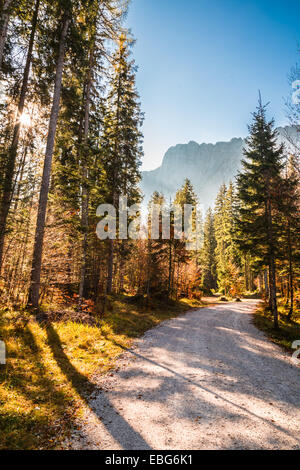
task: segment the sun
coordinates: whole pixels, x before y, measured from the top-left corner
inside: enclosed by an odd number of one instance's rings
[[[23,128],[24,127],[29,127],[31,124],[31,117],[28,113],[24,112],[23,112],[20,117],[20,122]]]

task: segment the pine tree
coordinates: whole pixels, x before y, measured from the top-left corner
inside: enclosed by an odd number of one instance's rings
[[[283,253],[283,258],[284,262],[287,266],[288,284],[288,288],[290,300],[288,319],[291,320],[294,310],[294,285],[297,273],[299,276],[300,248],[300,217],[299,213],[300,201],[300,195],[299,174],[297,170],[297,160],[294,155],[290,155],[287,163],[282,194],[283,195],[281,204],[282,220],[282,234],[280,242],[284,248]]]
[[[0,72],[1,72],[3,60],[4,50],[6,40],[9,21],[10,15],[10,11],[12,4],[12,0],[1,0],[0,9]]]
[[[205,293],[210,294],[212,290],[216,289],[217,285],[216,258],[216,245],[214,217],[210,207],[207,212],[204,224],[204,241],[203,246],[200,257],[200,262],[202,269],[202,288]]]
[[[280,189],[282,185],[281,173],[282,169],[283,147],[277,145],[277,134],[274,128],[274,119],[268,122],[266,118],[266,107],[262,103],[260,98],[257,110],[253,115],[253,122],[249,128],[250,135],[247,141],[247,147],[244,151],[243,170],[237,177],[238,196],[240,201],[240,207],[237,225],[239,232],[238,240],[240,247],[244,252],[253,254],[256,258],[258,266],[268,266],[269,271],[270,305],[274,318],[274,327],[278,328],[277,294],[276,285],[276,261],[279,255],[279,233],[278,214],[280,199]]]
[[[231,291],[237,294],[240,289],[236,289],[235,282],[240,286],[240,281],[237,275],[239,271],[241,264],[240,254],[237,246],[234,240],[235,224],[235,210],[236,203],[235,190],[231,181],[228,188],[227,188],[225,184],[221,186],[216,200],[214,213],[215,233],[217,245],[216,250],[216,258],[218,282],[219,290],[227,294]]]
[[[148,206],[148,228],[147,251],[147,278],[146,293],[148,298],[160,292],[164,291],[164,265],[167,255],[167,247],[166,242],[163,238],[162,229],[162,212],[165,207],[165,200],[163,195],[156,191],[155,190],[150,200]],[[159,222],[158,233],[154,233],[152,224],[155,218]],[[158,209],[160,213],[157,213]]]
[[[34,250],[33,256],[31,282],[29,294],[28,304],[37,309],[39,303],[40,281],[41,275],[42,259],[43,245],[48,197],[51,176],[52,162],[60,104],[63,71],[64,67],[66,47],[66,40],[70,24],[72,12],[72,4],[68,1],[61,6],[60,15],[61,13],[61,22],[59,42],[59,47],[57,60],[55,81],[51,112],[49,123],[48,135],[40,195],[36,228]]]
[[[176,299],[178,296],[179,276],[181,265],[186,265],[190,262],[194,262],[197,266],[198,258],[198,253],[195,251],[187,250],[186,244],[193,241],[195,231],[199,228],[197,224],[197,216],[199,219],[199,208],[197,207],[198,199],[191,182],[189,179],[185,179],[183,186],[176,193],[173,204],[180,207],[182,212],[182,231],[183,235],[181,240],[173,238],[171,241],[173,246],[174,260],[174,264],[177,266]],[[185,206],[191,206],[193,211],[190,220],[187,219],[187,215],[185,212]],[[187,231],[191,233],[186,233]]]
[[[137,185],[140,178],[140,168],[142,153],[142,135],[140,129],[143,119],[140,109],[139,99],[135,85],[135,75],[136,69],[134,61],[130,59],[130,48],[133,42],[123,34],[119,37],[118,48],[113,57],[113,72],[110,82],[110,88],[104,113],[103,134],[101,141],[101,148],[103,163],[106,174],[109,191],[107,203],[112,203],[117,209],[120,195],[126,195],[129,205],[139,202],[140,197]],[[110,240],[108,260],[107,289],[109,295],[112,291],[114,255],[114,240]]]
[[[23,75],[22,85],[18,102],[13,132],[12,142],[8,152],[8,156],[6,164],[3,186],[3,192],[0,207],[0,271],[1,273],[4,242],[7,221],[12,199],[12,194],[14,183],[15,166],[19,143],[21,127],[22,127],[21,117],[24,110],[26,97],[27,95],[30,70],[33,57],[33,51],[38,19],[38,15],[40,6],[40,0],[35,0],[31,24],[31,30],[28,47],[26,62]]]

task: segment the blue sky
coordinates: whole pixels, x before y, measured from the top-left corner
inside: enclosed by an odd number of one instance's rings
[[[193,140],[199,142],[214,142],[246,135],[251,113],[256,106],[259,88],[265,101],[270,101],[269,111],[279,125],[285,124],[284,98],[290,91],[287,78],[290,69],[298,60],[297,48],[300,49],[300,2],[291,0],[283,1],[211,0],[132,0],[127,21],[137,42],[134,48],[134,57],[139,68],[137,80],[138,89],[141,96],[142,108],[146,115],[144,126],[145,146],[144,169],[152,169],[159,166],[166,150],[171,146]]]

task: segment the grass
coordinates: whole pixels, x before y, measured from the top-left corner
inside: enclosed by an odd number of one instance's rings
[[[7,351],[7,365],[0,365],[0,449],[20,450],[41,449],[58,449],[82,412],[85,400],[94,387],[91,378],[96,371],[104,374],[114,367],[117,358],[122,354],[123,350],[131,345],[133,340],[164,320],[174,317],[192,308],[204,306],[201,302],[184,299],[178,302],[156,304],[151,307],[140,307],[126,303],[124,298],[117,298],[112,305],[112,312],[105,317],[97,327],[70,321],[55,323],[40,324],[33,320],[28,313],[2,312],[0,318],[0,339],[5,342]]]
[[[272,315],[268,308],[264,305],[257,311],[254,317],[254,324],[268,336],[271,341],[281,346],[286,350],[290,352],[294,351],[292,345],[294,341],[300,340],[300,312],[299,310],[295,312],[291,322],[288,321],[287,314],[288,312],[281,298],[279,301],[279,325],[280,329],[276,330],[274,327]]]

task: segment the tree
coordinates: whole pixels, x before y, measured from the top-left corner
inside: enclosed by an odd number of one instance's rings
[[[153,194],[148,205],[148,221],[147,254],[147,274],[146,293],[148,298],[152,295],[165,290],[164,287],[164,265],[167,255],[166,246],[166,242],[163,238],[162,227],[162,213],[165,209],[165,203],[164,196],[156,191]],[[152,224],[155,218],[158,220],[158,233],[154,234]]]
[[[31,283],[29,293],[29,298],[28,303],[37,309],[39,303],[40,282],[41,274],[43,244],[48,197],[51,173],[52,162],[58,117],[59,113],[63,71],[65,58],[66,40],[71,19],[72,10],[70,2],[66,2],[61,11],[62,15],[60,33],[54,90],[51,113],[50,117],[43,173],[39,201],[35,238],[32,267]]]
[[[239,286],[240,284],[237,274],[241,265],[240,253],[234,240],[235,224],[235,216],[236,204],[235,189],[231,181],[228,188],[227,188],[225,184],[221,186],[216,199],[214,215],[215,234],[217,246],[216,247],[216,259],[218,282],[219,289],[227,295],[230,290],[234,289],[234,282],[238,281]]]
[[[202,288],[205,293],[210,294],[212,290],[216,289],[217,285],[216,258],[216,245],[214,217],[210,207],[207,212],[204,224],[204,241],[202,250],[200,256],[200,262],[202,269]]]
[[[176,193],[173,204],[180,207],[182,212],[182,238],[179,240],[173,236],[171,241],[173,246],[174,260],[174,272],[177,264],[176,297],[178,297],[179,278],[181,265],[186,265],[189,261],[194,261],[197,270],[198,253],[194,251],[186,249],[186,244],[194,240],[189,240],[198,228],[197,223],[197,218],[201,215],[198,213],[197,215],[198,207],[197,208],[198,200],[193,187],[189,179],[185,179],[183,186]],[[192,212],[190,220],[186,220],[188,215],[185,211],[185,206],[191,206]],[[191,233],[186,233],[187,231]]]
[[[140,130],[143,119],[140,109],[139,97],[135,85],[135,75],[136,69],[133,60],[130,60],[130,47],[133,42],[123,34],[119,38],[117,50],[113,57],[113,72],[109,85],[110,89],[107,100],[107,105],[104,110],[103,131],[101,142],[101,150],[104,168],[106,173],[109,192],[107,201],[117,208],[120,195],[127,195],[129,205],[139,202],[140,196],[137,186],[140,176],[139,168],[141,163],[142,149],[141,145],[142,137]],[[108,258],[107,289],[109,295],[112,291],[114,255],[114,240],[110,240]]]
[[[9,21],[11,4],[12,4],[12,0],[1,0],[0,11],[0,72],[2,68],[4,50],[6,40]]]
[[[297,160],[294,155],[290,155],[287,163],[282,194],[281,211],[283,215],[282,218],[282,234],[280,242],[284,248],[283,253],[283,259],[287,265],[288,283],[288,289],[290,300],[290,306],[288,315],[288,319],[291,320],[294,310],[294,284],[296,271],[296,267],[299,266],[300,256],[300,220],[299,209],[300,203],[299,188],[299,175],[297,169]]]
[[[15,164],[16,161],[22,124],[21,117],[24,110],[26,97],[27,93],[30,70],[33,56],[33,50],[37,26],[39,9],[40,5],[40,0],[36,0],[34,7],[31,24],[31,31],[30,35],[26,61],[23,76],[22,85],[19,98],[13,131],[12,143],[9,149],[5,172],[3,187],[3,191],[0,208],[0,274],[1,272],[6,225],[12,199],[12,193],[14,184]]]
[[[279,236],[280,226],[278,222],[280,199],[280,189],[283,183],[281,173],[283,166],[283,147],[277,145],[277,134],[274,128],[274,120],[267,121],[266,114],[266,106],[263,106],[260,98],[257,110],[253,115],[253,123],[249,126],[250,135],[247,141],[247,147],[244,151],[243,171],[238,174],[237,181],[238,196],[240,203],[239,214],[237,220],[238,235],[237,240],[241,249],[245,252],[249,252],[256,256],[257,264],[263,267],[268,265],[269,273],[270,305],[274,318],[274,327],[278,329],[277,291],[276,286],[276,261],[279,256]]]

